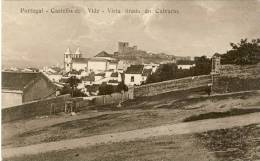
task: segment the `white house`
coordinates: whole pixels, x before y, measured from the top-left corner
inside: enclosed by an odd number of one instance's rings
[[[195,62],[192,60],[179,60],[178,59],[177,64],[178,69],[189,69],[195,66]]]
[[[195,66],[195,64],[178,64],[177,67],[178,65],[178,69],[189,69]]]
[[[99,53],[94,57],[90,58],[83,58],[81,53],[79,49],[77,49],[75,53],[72,54],[70,50],[71,49],[67,49],[64,55],[64,63],[65,71],[68,72],[74,70],[78,71],[80,70],[84,70],[88,72],[93,71],[96,73],[103,72],[111,69],[113,70],[117,70],[118,62],[117,60],[112,57],[113,56],[109,54],[104,51],[103,51]]]
[[[143,74],[144,65],[130,65],[132,66],[128,67],[125,73],[125,79],[124,83],[128,86],[141,85],[141,84],[143,81],[142,72]]]
[[[150,63],[152,64],[144,64],[144,69],[152,69],[152,73],[153,73],[158,69],[159,65],[160,64],[156,64]]]

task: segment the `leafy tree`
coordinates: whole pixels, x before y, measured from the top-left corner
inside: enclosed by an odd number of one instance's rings
[[[80,80],[75,76],[70,76],[72,77],[68,78],[67,82],[70,86],[70,87],[74,88],[77,87],[78,83],[80,83]]]
[[[115,91],[113,86],[111,85],[107,85],[106,83],[102,83],[99,88],[99,95],[111,95],[111,94],[115,92],[113,91]]]
[[[173,63],[168,63],[170,64],[161,64],[157,70],[156,72],[149,76],[148,75],[147,82],[147,83],[151,83],[164,81],[174,79],[176,78],[177,69],[177,65]]]
[[[228,51],[224,54],[221,57],[222,64],[231,64],[244,65],[255,64],[259,62],[260,62],[260,39],[254,39],[250,42],[246,39],[242,39],[241,38],[240,43],[234,44],[236,43],[230,43],[232,49]]]
[[[195,57],[195,68],[194,66],[191,70],[191,75],[203,75],[210,74],[211,70],[211,59],[210,59],[205,56],[200,56],[202,57]]]
[[[64,86],[61,91],[61,94],[71,94],[72,97],[76,97],[85,96],[85,94],[80,91],[80,90],[76,88],[78,84],[79,82],[80,84],[80,80],[75,76],[73,76],[67,79],[69,80],[66,81],[67,85]]]
[[[148,83],[152,83],[164,81],[169,80],[182,78],[191,76],[200,75],[205,75],[210,73],[211,71],[211,59],[210,59],[205,56],[200,56],[202,57],[196,57],[195,60],[195,67],[193,67],[189,69],[178,69],[177,65],[172,63],[168,64],[164,64],[160,65],[156,72],[149,76],[148,75],[147,82]]]
[[[128,88],[123,81],[119,83],[116,89],[117,92],[128,91]]]

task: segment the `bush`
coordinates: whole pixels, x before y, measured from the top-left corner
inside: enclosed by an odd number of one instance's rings
[[[112,85],[108,85],[104,83],[100,85],[99,90],[99,95],[112,95],[110,94],[114,93],[115,90],[113,86]]]

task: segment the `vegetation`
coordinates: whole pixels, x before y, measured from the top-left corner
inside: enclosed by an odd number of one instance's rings
[[[236,43],[230,43],[232,49],[228,51],[224,54],[221,57],[221,63],[223,64],[227,64],[246,65],[251,65],[260,62],[260,39],[254,39],[250,42],[246,39],[242,39],[241,38],[240,43],[234,44]]]
[[[160,65],[156,72],[149,76],[148,75],[147,82],[147,83],[151,83],[164,81],[174,79],[176,79],[176,75],[178,68],[177,70],[177,65],[172,63],[168,63],[170,64],[164,64]]]
[[[195,66],[190,69],[178,69],[176,64],[162,64],[155,73],[148,77],[147,82],[147,83],[151,83],[164,81],[174,79],[182,78],[190,76],[205,75],[210,73],[211,71],[211,59],[210,59],[205,56],[200,56],[202,57],[195,57],[194,64],[195,62]],[[240,43],[234,44],[236,43],[230,43],[232,49],[221,55],[221,64],[229,64],[244,65],[248,65],[257,64],[260,60],[260,39],[254,39],[250,42],[246,39],[241,39]],[[183,63],[188,64],[190,63],[185,60],[186,61],[180,61],[177,63]],[[191,64],[194,61],[190,61]]]
[[[184,118],[184,122],[189,122],[193,121],[209,119],[218,118],[222,118],[226,117],[239,115],[252,113],[259,112],[260,112],[260,109],[256,108],[252,108],[250,109],[232,109],[228,111],[222,112],[215,112],[205,113],[198,115],[194,115],[185,119]]]
[[[70,77],[66,82],[68,84],[64,86],[61,91],[61,95],[66,94],[71,94],[72,97],[81,97],[86,96],[85,94],[78,89],[77,88],[78,83],[80,83],[80,80],[75,76]]]
[[[208,149],[209,151],[214,153],[217,160],[222,161],[251,161],[255,160],[255,161],[260,159],[259,150],[259,141],[258,141],[260,130],[259,125],[253,124],[251,125],[239,127],[235,127],[230,129],[223,129],[204,132],[195,134],[198,143]]]
[[[259,144],[258,140],[260,129],[256,124],[246,126],[215,130],[200,133],[181,135],[174,135],[148,138],[148,139],[123,142],[98,145],[90,147],[45,153],[41,153],[36,155],[27,155],[19,157],[4,159],[2,160],[11,161],[41,161],[50,160],[61,161],[65,160],[78,161],[84,160],[95,161],[122,161],[120,160],[132,161],[136,160],[143,161],[156,161],[160,160],[169,161],[173,160],[182,161],[192,160],[193,161],[212,161],[216,160],[221,161],[245,161],[258,160],[260,159],[259,152]]]
[[[110,94],[114,93],[115,89],[112,85],[107,85],[106,83],[102,83],[99,87],[99,95],[112,95]]]
[[[128,91],[128,88],[123,81],[119,83],[116,89],[117,92],[121,92],[124,91],[122,92]]]
[[[164,81],[169,80],[182,78],[186,77],[191,76],[203,75],[210,74],[211,70],[211,59],[210,59],[205,56],[200,56],[202,57],[196,57],[194,62],[195,64],[195,66],[190,68],[191,69],[178,69],[177,65],[175,63],[163,64],[160,65],[156,72],[149,76],[148,76],[146,84],[147,83],[152,83]]]
[[[210,74],[211,70],[211,59],[207,58],[206,56],[203,56],[199,57],[195,57],[195,67],[192,67],[191,70],[191,74],[195,76],[200,75],[205,75]]]
[[[99,87],[99,95],[111,95],[113,93],[125,91],[128,91],[128,87],[123,83],[125,82],[121,82],[116,86],[109,85],[105,83],[102,83]]]

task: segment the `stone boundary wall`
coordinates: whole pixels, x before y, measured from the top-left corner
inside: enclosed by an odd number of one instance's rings
[[[152,96],[170,92],[174,91],[185,90],[196,88],[205,87],[209,85],[211,85],[212,82],[211,75],[202,75],[200,76],[187,77],[185,78],[172,80],[155,83],[139,86],[134,87],[134,98],[139,97]]]
[[[238,65],[221,65],[221,69],[219,74],[215,75],[214,74],[213,81],[212,92],[215,93],[224,93],[235,92],[253,90],[259,90],[260,88],[260,63],[259,63],[255,65],[246,65],[242,66]]]
[[[5,122],[17,120],[21,119],[25,119],[37,116],[45,115],[49,115],[54,112],[56,113],[64,111],[64,105],[65,101],[71,99],[71,97],[68,93],[68,95],[64,95],[53,98],[49,98],[47,99],[34,101],[11,107],[2,109],[2,121]],[[52,104],[54,104],[54,108],[52,108]]]
[[[117,104],[119,104],[121,102],[128,101],[126,100],[133,99],[132,92],[134,91],[130,90],[126,91],[128,92],[120,93],[113,93],[110,95],[105,95],[97,96],[94,100],[93,105],[97,106],[100,105]]]
[[[241,76],[234,77],[224,76],[214,76],[212,90],[213,93],[223,93],[236,92],[252,90],[260,90],[260,79],[259,77],[251,78],[241,78]]]
[[[74,109],[76,112],[84,110],[89,110],[93,108],[93,107],[98,108],[98,106],[108,105],[113,104],[118,104],[119,102],[126,101],[130,99],[133,99],[133,90],[131,87],[127,92],[123,93],[114,93],[110,95],[105,95],[97,96],[91,100],[84,100],[83,97],[71,98],[70,94],[47,99],[34,101],[11,107],[2,109],[2,120],[3,122],[7,122],[17,120],[26,119],[38,116],[49,115],[58,114],[56,113],[64,112],[65,108],[65,102],[68,101],[72,101],[76,104],[74,104]]]

